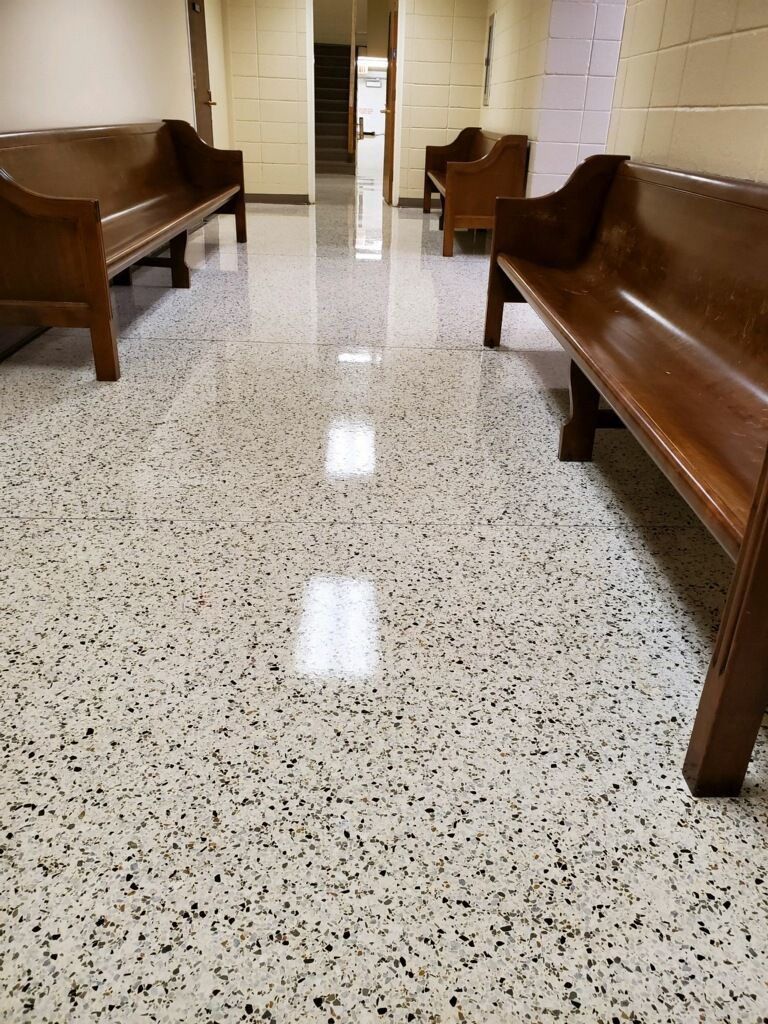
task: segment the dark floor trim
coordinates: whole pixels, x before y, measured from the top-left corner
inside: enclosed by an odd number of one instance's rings
[[[31,328],[24,334],[11,340],[6,344],[2,336],[2,329],[0,329],[0,362],[12,356],[22,348],[36,338],[49,329],[46,325],[41,327]]]
[[[402,208],[422,208],[423,202],[423,198],[400,198],[398,205]]]
[[[308,194],[275,194],[245,193],[245,202],[273,204],[294,205],[309,205],[309,198]]]

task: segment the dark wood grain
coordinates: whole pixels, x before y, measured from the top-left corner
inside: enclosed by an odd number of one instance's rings
[[[188,231],[214,212],[229,212],[235,214],[238,241],[246,241],[242,153],[216,150],[206,145],[186,122],[169,122],[6,134],[0,137],[0,323],[89,328],[98,380],[117,380],[120,374],[109,289],[109,279],[130,283],[130,267],[170,245],[172,280],[175,287],[190,287],[183,249]]]
[[[768,185],[700,175],[630,162],[627,157],[597,156],[583,163],[560,192],[533,200],[498,200],[484,343],[493,347],[499,343],[504,303],[528,300],[571,356],[572,415],[561,436],[561,459],[589,460],[596,431],[606,423],[597,403],[603,397],[737,564],[710,667],[703,689],[683,773],[693,794],[704,796],[735,795],[740,791],[768,697],[768,317],[765,294],[768,271]]]
[[[528,137],[523,135],[502,135],[483,131],[479,128],[471,127],[462,130],[453,142],[445,146],[427,146],[425,155],[424,212],[430,212],[433,192],[440,193],[442,206],[441,227],[444,232],[443,256],[453,256],[455,230],[464,229],[489,229],[494,227],[496,198],[500,196],[521,196],[525,194],[528,160]]]

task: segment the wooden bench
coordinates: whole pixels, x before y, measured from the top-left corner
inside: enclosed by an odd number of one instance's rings
[[[173,287],[189,287],[189,274],[185,261],[186,233],[216,211],[235,214],[237,241],[246,241],[242,153],[208,147],[187,122],[169,121],[145,124],[0,134],[0,323],[89,328],[98,380],[116,381],[120,374],[109,288],[110,278],[129,284],[131,266],[142,261],[171,267]],[[170,257],[152,256],[170,245]]]
[[[440,226],[444,231],[443,256],[453,256],[455,229],[493,228],[496,197],[501,196],[521,196],[525,194],[528,159],[528,137],[524,135],[502,135],[472,127],[463,129],[455,140],[447,146],[426,146],[424,197],[423,210],[430,213],[433,193],[440,193],[442,208]]]
[[[571,356],[571,415],[561,432],[560,459],[590,460],[603,397],[737,564],[705,682],[683,771],[694,795],[735,795],[739,793],[768,700],[768,239],[768,185],[691,174],[630,162],[626,157],[596,156],[584,162],[560,191],[537,199],[499,199],[490,273],[485,345],[499,345],[504,302],[528,301]]]

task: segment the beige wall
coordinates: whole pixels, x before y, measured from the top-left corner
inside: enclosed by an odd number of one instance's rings
[[[629,153],[637,159],[695,170],[768,181],[768,3],[763,0],[673,0],[629,0],[609,137],[610,151]]]
[[[212,109],[214,145],[221,149],[231,147],[229,104],[229,79],[226,60],[224,13],[222,0],[206,0],[205,8],[207,45],[211,94],[216,104]]]
[[[489,0],[488,15],[495,14],[494,45],[489,103],[481,112],[481,125],[488,130],[512,134],[521,133],[536,138],[549,30],[552,0]]]
[[[306,0],[224,0],[227,35],[227,62],[230,81],[232,145],[243,150],[247,193],[308,195],[308,159],[306,25]]]
[[[0,131],[139,121],[167,117],[194,120],[185,0],[10,0],[0,0]]]
[[[400,198],[418,198],[423,192],[425,146],[429,144],[443,144],[453,138],[462,127],[479,124],[487,18],[485,0],[407,0],[405,25],[403,80],[401,139]]]

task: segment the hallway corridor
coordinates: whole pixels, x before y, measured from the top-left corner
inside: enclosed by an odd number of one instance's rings
[[[191,290],[171,290],[165,270],[138,269],[133,288],[115,287],[123,377],[117,385],[96,383],[87,333],[52,329],[4,364],[0,376],[2,530],[0,671],[12,696],[2,704],[0,1019],[11,1022],[271,1022],[539,1024],[545,1021],[750,1024],[768,1019],[764,950],[768,920],[766,779],[750,774],[741,800],[694,801],[679,771],[731,568],[726,558],[626,431],[601,433],[593,465],[558,463],[558,431],[567,410],[567,357],[526,305],[510,309],[501,352],[482,349],[488,237],[459,234],[455,259],[443,259],[436,215],[384,207],[376,177],[320,177],[316,207],[249,206],[247,245],[237,246],[230,217],[212,221],[190,241]],[[764,736],[751,771],[768,770]]]

